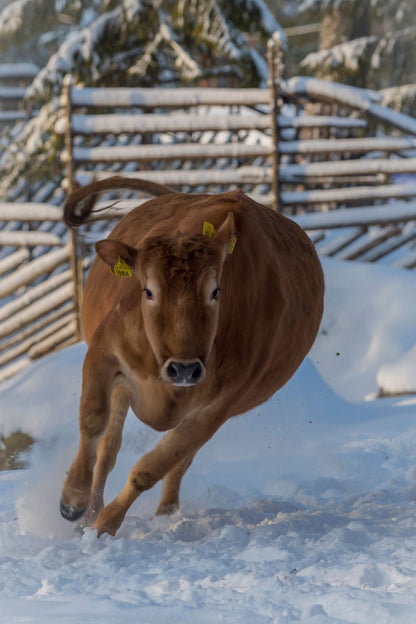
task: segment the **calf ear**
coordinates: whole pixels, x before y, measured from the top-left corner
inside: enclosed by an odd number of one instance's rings
[[[137,258],[138,250],[126,244],[121,241],[112,239],[106,239],[96,242],[95,247],[96,251],[100,258],[112,268],[115,266],[120,258],[130,267],[134,267]]]
[[[230,211],[224,221],[221,225],[214,237],[216,241],[222,245],[224,249],[224,257],[233,252],[235,246],[237,241],[235,230],[235,222],[234,213]]]

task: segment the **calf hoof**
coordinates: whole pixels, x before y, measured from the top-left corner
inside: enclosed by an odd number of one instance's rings
[[[126,512],[125,508],[114,500],[101,511],[91,528],[97,530],[98,536],[99,537],[104,533],[114,536],[122,523]]]
[[[158,507],[155,515],[157,516],[164,515],[172,515],[176,513],[179,509],[179,504],[175,503],[165,504],[160,503]]]
[[[60,506],[60,512],[63,518],[69,521],[75,521],[79,519],[84,513],[86,508],[78,509],[70,505],[65,504],[61,497]]]

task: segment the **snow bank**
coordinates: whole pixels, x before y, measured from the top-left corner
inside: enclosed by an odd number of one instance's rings
[[[379,370],[377,376],[377,380],[381,395],[416,394],[416,344],[407,351],[396,359],[382,366]]]
[[[397,375],[395,371],[384,367],[404,355],[416,342],[416,326],[412,312],[416,307],[416,273],[380,264],[375,265],[356,262],[345,262],[321,257],[324,268],[326,284],[325,309],[319,335],[310,355],[325,380],[335,391],[348,400],[357,401],[378,395],[379,383],[387,393],[392,391],[389,385],[389,376],[391,371],[391,382],[397,386]],[[415,368],[409,368],[409,376]],[[382,367],[384,372],[377,376]]]

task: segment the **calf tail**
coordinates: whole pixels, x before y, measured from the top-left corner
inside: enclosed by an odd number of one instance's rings
[[[118,176],[113,176],[102,180],[96,180],[82,187],[76,189],[69,194],[64,205],[64,221],[68,227],[77,227],[87,222],[88,218],[92,211],[98,194],[104,191],[119,189],[126,189],[142,191],[154,196],[161,196],[175,192],[169,187],[148,180]]]

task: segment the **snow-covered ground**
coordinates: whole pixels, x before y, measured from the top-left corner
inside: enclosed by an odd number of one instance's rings
[[[131,509],[117,536],[97,538],[90,528],[81,534],[58,516],[59,490],[77,444],[77,408],[84,345],[79,345],[41,360],[0,391],[0,432],[6,435],[19,428],[37,438],[27,470],[0,473],[0,623],[73,624],[81,622],[107,624],[211,623],[278,624],[300,622],[312,624],[391,624],[416,621],[416,395],[374,400],[380,381],[386,391],[400,391],[402,381],[415,391],[416,297],[416,273],[386,267],[324,260],[327,288],[326,309],[319,337],[309,357],[286,387],[265,405],[226,424],[198,456],[183,482],[181,512],[170,518],[153,518],[159,488],[144,494]],[[108,486],[107,501],[118,492],[138,455],[151,447],[159,436],[129,416],[122,450]]]

